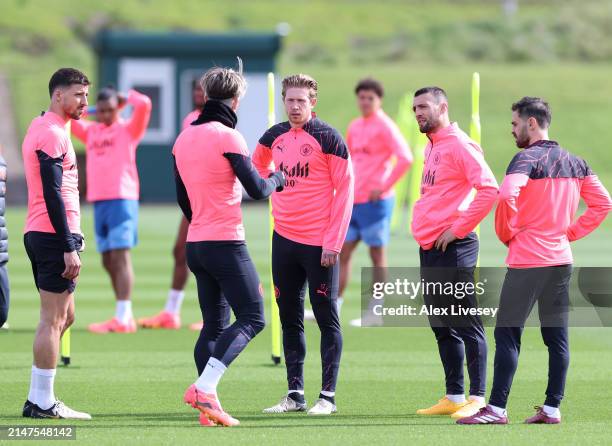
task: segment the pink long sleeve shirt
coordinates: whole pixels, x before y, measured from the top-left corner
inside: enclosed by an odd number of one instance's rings
[[[382,109],[368,117],[359,117],[350,123],[347,133],[347,144],[352,160],[355,178],[355,204],[365,203],[370,200],[370,195],[373,190],[382,190],[381,198],[385,199],[393,195],[395,184],[409,168],[413,159],[409,147],[396,124],[385,114]]]
[[[48,111],[34,119],[28,129],[22,145],[22,150],[28,194],[28,209],[24,233],[34,231],[50,233],[56,233],[50,219],[44,198],[39,159],[36,152],[41,151],[52,158],[61,159],[63,171],[62,175],[61,196],[64,203],[69,230],[73,233],[81,233],[80,222],[80,209],[78,185],[78,172],[75,152],[66,127],[67,122],[53,112]]]
[[[573,260],[570,243],[589,234],[603,221],[612,207],[612,201],[608,192],[588,166],[585,161],[564,150],[554,141],[543,140],[536,142],[515,155],[508,168],[499,193],[499,200],[495,216],[495,228],[499,239],[509,247],[506,264],[514,268],[527,268],[571,264]],[[581,197],[586,202],[587,210],[579,218],[575,217]]]
[[[284,191],[272,193],[272,202],[275,231],[282,236],[296,242],[314,246],[321,246],[325,249],[340,252],[347,232],[352,210],[354,195],[354,182],[353,171],[348,150],[342,138],[338,132],[320,119],[313,117],[301,128],[292,128],[287,121],[271,127],[261,138],[253,156],[253,163],[262,177],[267,177],[274,169],[283,171],[286,181]]]
[[[250,155],[246,142],[239,132],[218,122],[209,122],[201,125],[189,126],[181,132],[176,141],[172,152],[175,158],[178,171],[186,189],[192,211],[192,218],[189,226],[187,238],[188,242],[229,240],[240,241],[245,239],[245,232],[240,205],[242,198],[242,187],[229,161],[223,154],[233,153],[245,156]]]
[[[139,200],[139,180],[136,162],[136,150],[140,141],[144,135],[151,115],[151,102],[148,97],[134,90],[129,90],[127,103],[133,106],[133,111],[129,120],[120,119],[110,126],[97,122],[82,120],[73,120],[71,126],[72,134],[86,145],[87,200],[91,202],[116,199]]]
[[[414,238],[423,249],[427,250],[432,248],[435,242],[444,231],[450,229],[456,237],[463,238],[474,229],[493,207],[498,193],[498,185],[494,176],[484,158],[483,150],[460,129],[455,122],[428,136],[429,142],[425,149],[425,161],[421,185],[421,196],[414,206],[411,228]],[[476,189],[476,194],[472,198],[472,189]]]

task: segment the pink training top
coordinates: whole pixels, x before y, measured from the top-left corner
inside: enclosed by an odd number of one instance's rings
[[[87,200],[91,202],[116,199],[124,199],[139,200],[139,181],[136,160],[136,149],[145,132],[149,122],[152,107],[150,99],[146,96],[134,90],[129,90],[127,103],[133,106],[132,116],[126,121],[120,119],[109,126],[102,123],[83,120],[72,121],[72,134],[86,145]]]
[[[192,211],[192,219],[188,229],[187,242],[223,240],[245,240],[245,233],[240,205],[242,198],[242,187],[228,159],[224,157],[224,153],[234,153],[249,157],[250,153],[245,140],[239,132],[218,122],[214,121],[203,124],[187,127],[176,140],[173,150],[179,174],[185,186]]]
[[[78,172],[75,152],[66,127],[67,122],[55,113],[48,111],[41,116],[34,119],[28,129],[22,145],[22,150],[28,194],[28,209],[24,233],[31,231],[51,233],[56,233],[51,223],[44,198],[40,169],[40,165],[37,152],[42,151],[52,158],[61,158],[63,171],[62,179],[61,194],[65,207],[68,226],[72,233],[81,233],[80,222],[80,211],[78,185]]]
[[[279,235],[299,243],[315,246],[321,246],[325,249],[340,252],[347,232],[353,206],[354,178],[348,150],[339,133],[329,125],[317,118],[312,118],[301,128],[292,128],[287,121],[271,127],[261,138],[253,156],[253,163],[263,178],[268,177],[273,170],[272,163],[285,174],[286,180],[284,191],[272,193],[272,204],[275,230]]]
[[[431,249],[435,242],[443,232],[450,228],[456,237],[462,238],[472,231],[491,209],[497,197],[498,185],[492,172],[485,160],[482,149],[461,130],[455,122],[432,134],[428,134],[429,142],[425,149],[425,162],[421,184],[421,196],[414,206],[411,228],[414,238],[424,250]],[[476,189],[476,195],[472,198],[472,189]]]
[[[393,187],[408,169],[412,163],[412,154],[398,127],[381,109],[367,117],[359,117],[350,123],[347,133],[347,144],[350,152],[355,175],[355,204],[370,202],[370,195],[373,190],[382,190],[381,198],[383,199],[393,195]],[[392,165],[395,157],[395,166]]]
[[[201,113],[201,109],[194,109],[194,110],[188,113],[184,118],[182,122],[182,126],[181,129],[183,130],[189,126],[191,125],[191,123],[197,119]]]
[[[510,163],[500,190],[499,199],[495,217],[495,228],[499,239],[509,247],[506,264],[514,268],[525,268],[571,264],[573,260],[570,243],[589,234],[603,221],[612,207],[612,201],[609,194],[585,161],[565,151],[555,141],[538,141],[518,153]],[[574,221],[581,196],[587,205],[587,209],[583,215]]]

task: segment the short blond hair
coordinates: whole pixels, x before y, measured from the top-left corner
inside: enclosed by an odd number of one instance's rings
[[[214,100],[225,100],[235,98],[240,98],[246,93],[247,84],[243,74],[243,66],[241,58],[237,58],[238,62],[237,71],[231,68],[219,67],[214,67],[209,70],[201,77],[200,84],[207,97]]]
[[[282,82],[282,97],[284,98],[286,94],[287,89],[292,88],[307,88],[309,91],[309,98],[316,98],[318,91],[318,84],[316,80],[312,77],[306,74],[299,74],[291,75],[284,78]]]

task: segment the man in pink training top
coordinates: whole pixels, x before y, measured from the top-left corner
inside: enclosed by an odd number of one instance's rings
[[[89,80],[82,72],[71,68],[62,68],[54,73],[49,82],[50,105],[48,110],[32,121],[23,142],[22,150],[28,193],[28,208],[24,239],[25,248],[32,265],[34,281],[40,295],[41,311],[33,347],[34,361],[28,398],[23,408],[23,417],[91,420],[91,415],[72,410],[56,398],[54,392],[54,380],[61,336],[74,321],[74,293],[81,266],[78,252],[83,249],[83,238],[80,227],[80,212],[76,156],[66,127],[70,119],[78,120],[86,110]]]
[[[247,249],[240,205],[242,197],[241,183],[252,198],[259,199],[267,198],[274,190],[281,190],[285,179],[281,172],[273,172],[269,178],[261,178],[253,166],[247,145],[241,134],[235,129],[237,122],[236,110],[246,89],[246,82],[242,74],[242,64],[239,58],[239,70],[217,67],[206,72],[202,80],[207,99],[201,115],[179,135],[173,149],[178,203],[189,222],[186,250],[188,264],[196,279],[201,310],[205,322],[195,347],[194,354],[199,377],[185,392],[183,401],[200,412],[200,423],[205,426],[222,425],[237,426],[240,422],[222,410],[217,394],[217,387],[225,371],[250,342],[264,327],[263,289]],[[233,324],[227,325],[225,308],[229,302],[236,318]]]
[[[536,407],[537,413],[524,421],[529,424],[557,424],[561,422],[560,404],[563,397],[569,362],[569,346],[568,337],[569,289],[573,261],[570,243],[588,235],[600,225],[612,208],[612,201],[608,192],[584,160],[571,154],[549,139],[548,130],[551,120],[550,106],[542,98],[525,97],[512,105],[512,133],[520,152],[515,155],[507,169],[501,188],[495,218],[495,226],[498,237],[509,249],[506,261],[508,269],[501,292],[498,316],[494,333],[496,343],[493,384],[488,405],[471,417],[458,420],[459,424],[508,424],[506,405],[517,366],[524,324],[537,301],[543,341],[548,349],[548,383],[544,405]],[[575,219],[581,197],[588,207],[584,214]]]
[[[421,415],[451,415],[456,418],[468,416],[478,411],[484,404],[486,377],[487,343],[482,321],[478,316],[452,316],[451,308],[460,304],[463,308],[478,308],[478,303],[474,292],[467,292],[465,297],[435,292],[436,283],[450,283],[465,287],[469,282],[473,285],[480,244],[474,230],[491,209],[497,197],[498,186],[491,170],[484,159],[483,150],[449,119],[447,94],[440,87],[425,87],[414,94],[413,108],[420,131],[426,134],[429,140],[425,150],[425,162],[421,184],[421,196],[414,206],[412,232],[420,248],[421,278],[427,283],[433,283],[434,293],[423,293],[426,306],[447,311],[449,316],[431,314],[428,321],[435,335],[445,375],[446,395],[434,406],[416,411]],[[465,400],[463,372],[464,355],[470,380],[469,401]]]
[[[283,344],[287,370],[288,394],[276,405],[263,411],[267,413],[279,413],[305,410],[303,366],[306,352],[303,320],[305,287],[308,283],[310,301],[321,333],[322,390],[316,403],[307,413],[314,415],[329,415],[336,412],[335,393],[342,347],[342,337],[336,301],[338,293],[338,257],[348,229],[353,201],[354,179],[348,150],[339,132],[312,114],[317,101],[318,83],[311,77],[302,73],[284,78],[282,84],[282,95],[289,120],[271,127],[260,139],[253,157],[254,164],[264,178],[273,172],[272,165],[285,174],[285,189],[272,195],[274,230],[272,246],[272,274],[283,333]]]
[[[130,251],[137,243],[139,183],[136,161],[136,149],[147,128],[151,113],[151,102],[148,97],[134,90],[130,90],[126,99],[119,95],[113,87],[106,87],[99,92],[96,105],[97,122],[78,120],[73,121],[71,126],[73,134],[86,145],[87,191],[87,200],[94,203],[94,218],[97,248],[102,254],[102,263],[110,277],[116,299],[116,312],[113,318],[105,322],[90,324],[89,331],[96,333],[130,333],[136,331],[136,325],[133,317],[131,301],[134,278]],[[126,122],[119,117],[119,108],[124,104],[131,105],[133,109],[131,117]]]
[[[180,222],[179,228],[173,249],[174,264],[171,287],[168,293],[167,299],[164,310],[155,315],[150,317],[142,318],[137,321],[138,325],[144,328],[158,329],[179,329],[181,325],[180,313],[185,294],[184,291],[188,278],[189,274],[186,258],[186,241],[189,223],[183,215]],[[185,130],[195,121],[196,121],[201,113],[205,103],[205,94],[200,84],[199,80],[194,80],[192,86],[192,100],[194,109],[185,116],[182,122],[181,130]],[[202,321],[191,324],[189,328],[193,330],[200,331],[202,327]]]
[[[390,221],[394,205],[394,185],[408,170],[412,162],[412,154],[398,127],[382,110],[383,85],[375,79],[368,78],[360,81],[354,89],[362,116],[352,121],[347,131],[347,142],[355,174],[355,199],[349,229],[340,256],[340,286],[338,302],[342,304],[342,296],[349,281],[352,255],[360,240],[369,246],[369,253],[372,261],[374,282],[384,282],[386,278],[386,247],[389,239]],[[351,321],[352,326],[362,326],[361,318]],[[379,320],[371,319],[363,323],[367,325],[379,322]]]

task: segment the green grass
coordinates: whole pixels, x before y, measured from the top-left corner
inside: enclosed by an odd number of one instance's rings
[[[532,412],[533,405],[542,403],[546,380],[547,355],[537,329],[526,329],[519,368],[508,407],[512,424],[505,427],[457,427],[446,417],[420,418],[413,411],[438,399],[443,393],[443,375],[433,337],[428,329],[351,328],[346,322],[359,314],[358,266],[368,266],[366,250],[360,247],[342,316],[345,341],[337,398],[340,413],[328,418],[310,418],[305,415],[263,416],[260,409],[275,402],[285,392],[285,370],[270,363],[270,332],[268,328],[251,343],[226,374],[219,389],[224,407],[243,422],[235,429],[200,429],[195,412],[181,403],[182,391],[196,376],[191,352],[197,335],[185,329],[176,332],[140,331],[133,335],[95,336],[84,331],[87,324],[110,316],[113,309],[111,290],[94,248],[91,209],[85,207],[83,224],[90,245],[83,256],[84,267],[77,293],[77,318],[72,337],[72,365],[57,372],[56,393],[71,406],[92,412],[94,421],[76,423],[79,444],[189,444],[200,440],[209,444],[449,444],[522,444],[529,442],[543,444],[609,444],[612,412],[606,402],[612,399],[609,374],[612,365],[610,329],[580,328],[571,329],[572,360],[563,410],[564,422],[559,426],[526,426],[519,423]],[[19,415],[29,387],[32,342],[38,315],[38,302],[20,235],[25,211],[12,208],[8,214],[11,248],[10,276],[12,288],[11,331],[0,331],[1,360],[0,365],[0,424],[55,424],[24,420]],[[137,317],[154,313],[162,307],[169,283],[171,264],[170,251],[179,217],[176,207],[144,207],[141,214],[140,245],[133,251],[137,280],[133,303]],[[268,290],[268,248],[264,206],[252,205],[244,206],[248,245],[264,285]],[[612,235],[612,228],[607,225],[573,246],[577,265],[610,266],[610,255],[602,249]],[[315,324],[307,324],[308,352],[305,370],[307,400],[314,401],[320,386],[319,336]],[[406,234],[395,234],[389,247],[391,266],[413,266],[417,264],[416,245]],[[487,266],[501,265],[505,249],[494,238],[490,218],[482,226],[482,265]],[[184,323],[200,319],[191,279],[183,311]]]

